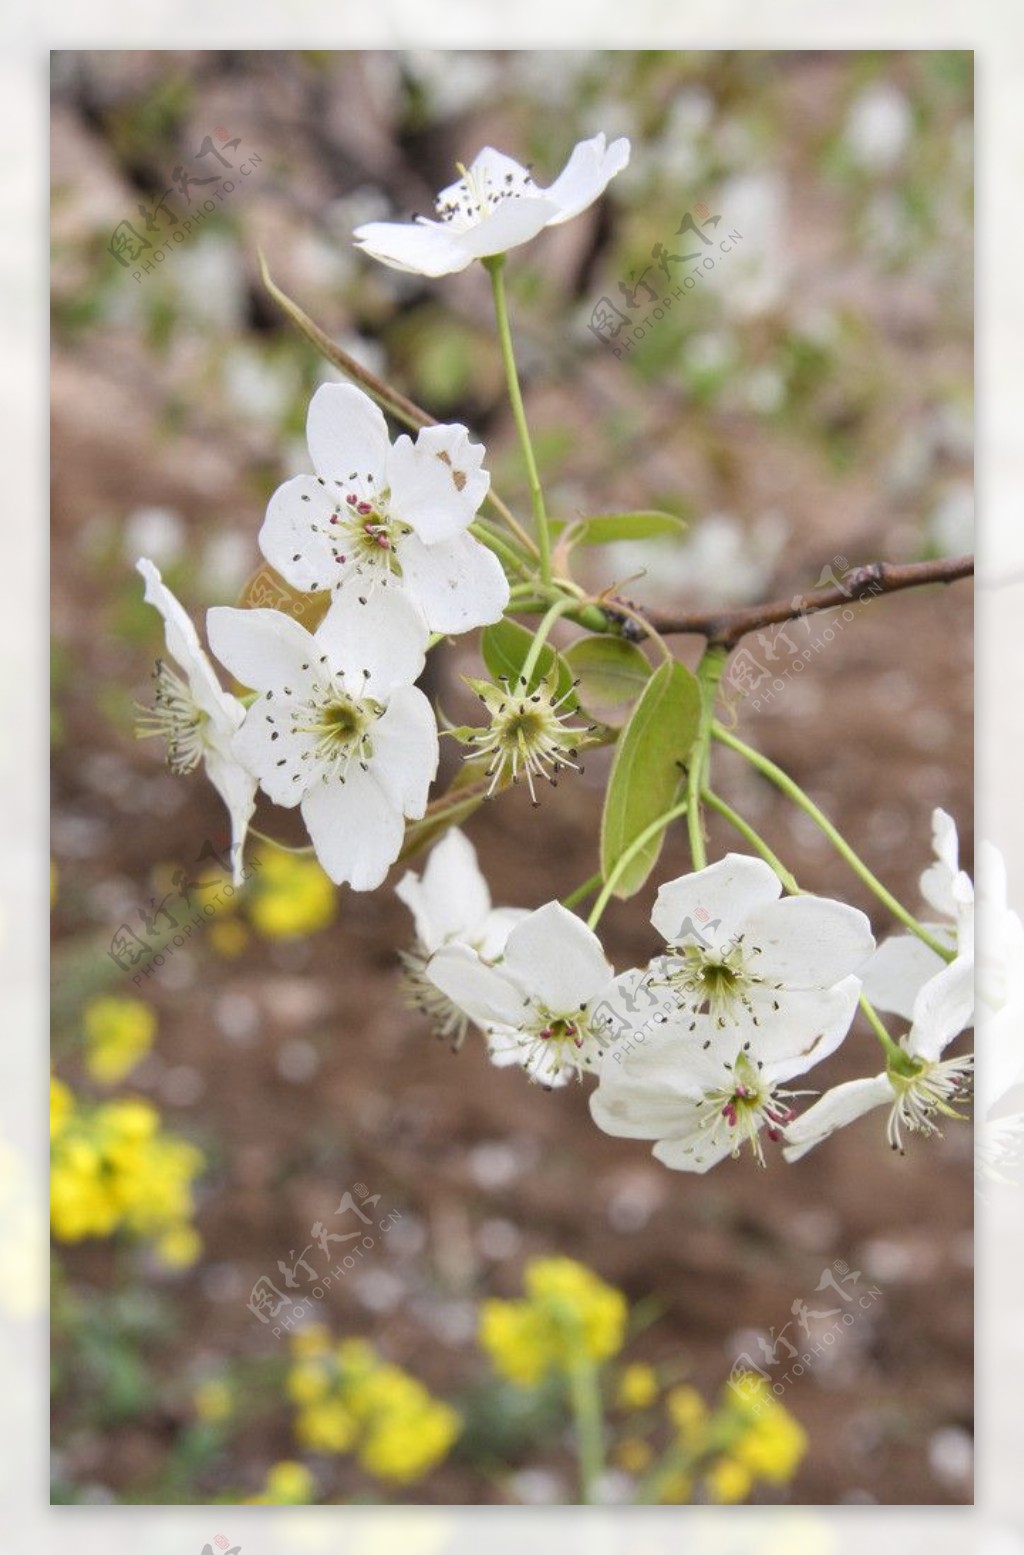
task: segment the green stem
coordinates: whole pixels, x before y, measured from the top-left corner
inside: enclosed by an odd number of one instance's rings
[[[247,830],[249,836],[253,836],[283,852],[299,856],[309,856],[314,854],[315,850],[312,845],[292,846],[286,844],[263,833],[250,824]]]
[[[603,881],[603,874],[599,870],[562,899],[562,905],[570,910],[600,887]]]
[[[529,687],[543,647],[551,628],[560,617],[579,608],[576,599],[564,597],[555,601],[549,608],[538,626],[521,671],[521,677],[527,687]]]
[[[886,1054],[887,1065],[894,1067],[900,1072],[908,1072],[907,1054],[891,1037],[870,1001],[862,993],[859,999],[859,1006]]]
[[[532,578],[532,570],[518,553],[484,521],[478,519],[469,525],[469,532],[486,547],[499,557],[508,569],[512,569],[526,579]]]
[[[604,1449],[603,1412],[597,1370],[587,1358],[574,1363],[569,1373],[570,1394],[576,1427],[580,1473],[580,1504],[593,1505],[596,1485],[603,1471]]]
[[[732,825],[750,844],[759,855],[774,871],[787,892],[791,894],[800,894],[800,889],[792,873],[786,868],[764,840],[744,819],[716,794],[706,788],[702,795],[703,801]]]
[[[701,706],[697,733],[691,750],[687,772],[687,793],[689,804],[687,822],[693,868],[696,872],[706,867],[707,859],[701,804],[701,797],[707,785],[710,747],[718,685],[724,670],[729,650],[719,646],[709,646],[704,653],[697,670],[697,678],[701,699]]]
[[[543,494],[526,418],[515,360],[509,321],[503,270],[505,255],[497,255],[482,261],[490,274],[500,346],[512,409],[526,466],[536,531],[541,579],[546,584],[550,584],[552,578],[549,529]]]
[[[649,825],[639,834],[619,858],[611,871],[587,921],[588,927],[594,929],[614,891],[616,885],[626,867],[643,848],[663,831],[676,819],[687,813],[688,801],[682,801]]]
[[[934,937],[888,890],[859,857],[815,803],[784,771],[760,753],[739,740],[717,722],[713,731],[716,739],[739,754],[767,778],[812,819],[853,871],[897,920],[905,926],[946,962],[953,961],[955,953]]]

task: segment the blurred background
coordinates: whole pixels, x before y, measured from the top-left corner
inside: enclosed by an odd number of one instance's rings
[[[433,192],[489,142],[553,179],[576,141],[599,130],[631,136],[634,156],[599,207],[516,253],[509,266],[514,327],[549,507],[561,516],[650,505],[685,515],[688,539],[655,559],[619,545],[591,555],[593,582],[627,580],[630,598],[697,608],[798,592],[851,563],[956,553],[971,546],[971,56],[966,53],[410,53],[58,53],[53,57],[54,1063],[59,1078],[121,1138],[140,1202],[123,1223],[86,1237],[88,1160],[65,1161],[55,1259],[55,1500],[205,1502],[258,1496],[281,1461],[310,1464],[314,1499],[467,1502],[572,1498],[573,1484],[558,1415],[497,1404],[475,1337],[479,1301],[517,1293],[527,1258],[565,1252],[625,1292],[641,1315],[629,1353],[713,1396],[741,1352],[755,1354],[838,1261],[882,1292],[862,1320],[785,1393],[810,1440],[789,1499],[921,1504],[970,1500],[972,1144],[966,1127],[892,1158],[875,1114],[792,1167],[728,1161],[705,1180],[666,1172],[640,1143],[605,1138],[591,1124],[582,1087],[548,1096],[489,1064],[477,1043],[454,1057],[402,1006],[396,953],[410,942],[409,917],[389,890],[356,898],[266,846],[244,895],[225,893],[223,814],[201,778],[173,779],[132,729],[162,637],[132,564],[148,553],[193,612],[236,598],[259,560],[255,539],[272,488],[306,466],[302,423],[311,390],[332,373],[282,319],[258,282],[258,247],[281,285],[347,349],[440,417],[464,421],[486,443],[495,486],[520,512],[527,507],[482,271],[429,283],[364,261],[349,238],[360,221],[429,210]],[[936,804],[955,814],[970,867],[971,597],[960,586],[871,602],[783,693],[737,704],[740,733],[789,769],[898,894],[915,908]],[[412,1487],[375,1480],[348,1456],[310,1451],[296,1433],[293,1348],[247,1305],[261,1275],[277,1284],[346,1192],[394,1223],[312,1313],[337,1339],[363,1337],[461,1412],[463,1433],[443,1464]],[[497,902],[529,906],[569,891],[594,871],[603,767],[598,755],[533,811],[518,792],[479,813],[470,829]],[[747,772],[720,755],[720,787],[810,888],[846,897],[887,924],[819,836]],[[742,237],[703,283],[635,337],[665,284],[649,257],[700,206]],[[651,954],[650,889],[605,915],[605,943],[618,968]],[[432,688],[454,715],[474,646],[443,648]],[[873,1040],[858,1026],[815,1084],[870,1071]],[[184,884],[216,910],[182,947],[167,924]],[[603,297],[631,323],[609,344],[588,328]],[[260,808],[260,828],[292,840],[291,817]],[[176,241],[208,189],[235,187]],[[660,879],[689,867],[679,840],[665,847]],[[136,962],[115,937],[124,925],[147,952]]]

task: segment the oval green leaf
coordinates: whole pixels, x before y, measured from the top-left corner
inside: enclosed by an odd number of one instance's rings
[[[481,651],[484,662],[494,680],[507,679],[511,688],[516,689],[533,641],[533,634],[514,621],[506,618],[484,629],[481,636]],[[546,642],[541,650],[528,690],[533,691],[556,670],[558,678],[558,692],[560,696],[572,690],[574,676],[564,657]],[[564,705],[564,711],[571,711],[575,704],[571,697]]]
[[[622,725],[628,716],[629,708],[641,695],[652,673],[650,664],[638,646],[621,638],[594,636],[580,639],[566,650],[565,658],[578,682],[577,693],[580,705],[602,722],[613,725]]]
[[[673,514],[657,510],[644,510],[635,512],[594,515],[573,524],[565,537],[564,543],[568,546],[601,544],[624,540],[644,540],[668,535],[681,536],[688,526],[686,521]]]
[[[684,769],[698,729],[701,701],[696,677],[682,664],[665,662],[651,676],[618,742],[603,809],[601,832],[601,868],[606,881],[620,859],[642,832],[674,806],[684,779]],[[622,871],[613,894],[628,899],[641,888],[657,861],[664,840],[661,833],[639,850]]]

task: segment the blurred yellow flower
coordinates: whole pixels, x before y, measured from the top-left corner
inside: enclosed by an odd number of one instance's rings
[[[446,1455],[462,1427],[458,1415],[400,1367],[385,1362],[369,1342],[353,1337],[332,1345],[326,1330],[319,1327],[298,1332],[291,1340],[292,1365],[286,1383],[288,1394],[299,1407],[293,1424],[297,1442],[309,1450],[328,1453],[355,1452],[360,1465],[375,1478],[405,1485],[419,1479]]]
[[[206,938],[214,953],[225,959],[233,959],[243,952],[249,940],[249,933],[244,924],[234,917],[229,917],[212,922],[208,928]]]
[[[642,1410],[650,1407],[657,1399],[659,1391],[657,1375],[652,1367],[644,1363],[633,1363],[624,1367],[619,1377],[616,1397],[619,1407],[625,1410]]]
[[[737,1504],[745,1500],[753,1486],[752,1475],[744,1465],[731,1457],[725,1456],[715,1461],[706,1473],[705,1482],[710,1499],[717,1504]]]
[[[51,1140],[57,1137],[74,1111],[74,1097],[69,1087],[54,1077],[50,1078],[50,1134]]]
[[[76,1242],[88,1237],[106,1237],[118,1231],[154,1241],[157,1256],[170,1267],[184,1268],[197,1259],[202,1244],[191,1223],[193,1208],[192,1185],[205,1163],[202,1151],[162,1129],[159,1114],[149,1102],[132,1098],[83,1107],[60,1081],[51,1090],[56,1127],[51,1146],[51,1224],[54,1235],[61,1241]]]
[[[566,1257],[531,1260],[524,1274],[525,1299],[514,1301],[490,1299],[480,1305],[479,1340],[499,1374],[520,1385],[533,1386],[552,1370],[568,1371],[581,1360],[599,1364],[619,1352],[625,1339],[628,1306],[624,1296],[583,1265]]]
[[[150,1006],[141,1000],[124,996],[103,996],[92,1000],[86,1005],[83,1015],[83,1026],[85,1038],[85,1066],[90,1076],[99,1084],[109,1086],[121,1082],[150,1050],[156,1030],[156,1017]]]
[[[290,1459],[273,1464],[267,1474],[263,1495],[267,1504],[299,1505],[308,1504],[315,1499],[316,1486],[314,1476],[304,1464]]]
[[[209,1424],[219,1423],[230,1417],[233,1409],[233,1395],[231,1387],[223,1378],[212,1378],[204,1381],[197,1386],[193,1394],[193,1404],[197,1417],[203,1422]]]
[[[249,918],[258,932],[267,938],[282,939],[301,937],[325,928],[333,921],[337,910],[337,896],[334,886],[315,859],[296,855],[272,848],[263,858],[260,868],[254,877],[255,889],[247,904]]]
[[[791,1480],[807,1452],[808,1440],[805,1430],[781,1404],[772,1399],[757,1419],[739,1438],[732,1448],[735,1457],[757,1478],[773,1484],[784,1484]]]
[[[623,1438],[616,1448],[614,1456],[616,1465],[625,1472],[632,1475],[640,1475],[648,1469],[653,1459],[653,1450],[647,1442],[640,1438]]]

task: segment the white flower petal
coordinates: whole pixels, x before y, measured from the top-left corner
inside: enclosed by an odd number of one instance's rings
[[[353,234],[356,244],[371,256],[395,269],[434,278],[462,271],[473,261],[474,255],[460,244],[458,234],[443,223],[422,220],[412,223],[371,222],[358,227]]]
[[[701,1174],[705,1173],[730,1155],[736,1147],[737,1141],[727,1133],[714,1145],[709,1138],[707,1131],[700,1128],[700,1114],[694,1117],[692,1126],[687,1133],[661,1139],[653,1148],[652,1153],[655,1158],[671,1169],[691,1171]]]
[[[680,937],[697,934],[716,946],[725,944],[742,931],[748,915],[759,906],[776,901],[781,892],[781,883],[765,861],[749,856],[730,853],[704,869],[664,884],[659,890],[651,916],[652,923],[668,944],[679,943]]]
[[[914,1001],[912,1026],[904,1044],[914,1057],[935,1061],[950,1042],[972,1023],[974,1007],[974,955],[967,954],[958,957],[925,983]]]
[[[318,656],[315,640],[297,621],[282,612],[271,609],[243,609],[216,605],[207,612],[207,629],[212,651],[241,684],[260,691],[277,691],[285,685],[295,688],[310,681],[311,668]]]
[[[596,935],[574,914],[557,902],[551,902],[532,913],[511,932],[505,948],[504,965],[510,975],[553,1015],[571,1015],[607,988],[614,975]]]
[[[757,947],[756,970],[759,975],[792,988],[827,987],[859,969],[871,955],[875,945],[868,918],[857,909],[837,901],[808,895],[789,897],[751,911],[743,927],[745,948]]]
[[[540,196],[508,200],[461,233],[459,240],[464,250],[474,258],[483,258],[503,253],[530,240],[559,216],[559,206],[553,201]]]
[[[344,566],[335,559],[339,544],[331,535],[332,521],[340,505],[337,489],[311,476],[298,476],[277,488],[270,500],[258,539],[262,553],[271,566],[296,589],[307,592],[334,586],[344,573]]]
[[[459,633],[500,620],[508,603],[510,594],[508,581],[496,557],[469,534],[428,547],[415,536],[404,538],[398,549],[405,586],[424,612],[431,631]]]
[[[222,798],[229,812],[232,840],[233,882],[237,888],[242,882],[244,849],[248,827],[254,810],[257,779],[245,770],[234,754],[230,744],[222,745],[219,740],[209,747],[206,757],[206,769],[209,779]]]
[[[421,877],[409,870],[395,888],[397,896],[412,912],[419,942],[432,954],[451,938],[468,940],[483,927],[491,911],[490,891],[478,864],[476,852],[470,841],[459,828],[452,828],[432,849]]]
[[[482,468],[485,451],[482,445],[473,443],[466,428],[458,424],[422,428],[415,441],[403,434],[395,443],[389,467],[390,511],[394,518],[410,525],[427,546],[465,532],[489,489],[490,475]]]
[[[775,1015],[774,1024],[765,1014],[757,1037],[757,1054],[763,1061],[766,1076],[775,1084],[805,1072],[835,1051],[846,1037],[857,1009],[861,986],[859,978],[851,975],[826,990],[787,991],[781,1015]]]
[[[906,1020],[912,1020],[914,1000],[924,983],[944,967],[943,959],[914,934],[898,934],[881,943],[862,971],[865,996],[880,1010],[897,1015]]]
[[[136,563],[136,569],[145,581],[144,600],[156,608],[163,619],[167,652],[185,674],[192,694],[198,706],[227,729],[238,726],[242,709],[236,699],[223,690],[201,645],[194,625],[181,603],[164,583],[157,567],[149,559],[143,558]]]
[[[350,696],[368,695],[383,700],[398,686],[412,684],[422,672],[428,636],[427,625],[420,611],[401,588],[393,584],[362,594],[360,580],[351,578],[338,590],[315,635],[317,657],[325,652],[333,672],[343,677]]]
[[[258,779],[260,787],[275,803],[290,809],[300,802],[310,781],[309,763],[302,759],[308,745],[308,737],[292,732],[295,704],[287,699],[275,700],[261,696],[252,704],[232,742],[232,751],[237,760]]]
[[[339,481],[346,492],[380,491],[386,483],[390,444],[386,421],[379,407],[361,390],[351,384],[330,383],[319,386],[308,407],[306,431],[308,447],[317,475],[327,481]]]
[[[529,910],[523,908],[503,907],[492,909],[484,918],[481,927],[472,934],[472,943],[482,958],[487,961],[494,961],[503,954],[509,935],[514,927],[525,920],[529,915]]]
[[[518,1030],[530,1003],[519,987],[499,969],[485,965],[471,948],[456,943],[444,947],[432,957],[426,970],[427,978],[476,1024],[482,1027],[503,1026]]]
[[[878,1106],[892,1105],[895,1095],[885,1073],[874,1077],[854,1080],[834,1087],[784,1129],[786,1144],[783,1153],[787,1161],[794,1162],[840,1127],[845,1126]]]
[[[372,774],[352,763],[345,780],[315,780],[302,799],[302,815],[321,866],[336,884],[349,883],[356,892],[372,890],[380,885],[401,849],[405,829],[401,815]]]
[[[604,133],[600,133],[590,139],[577,144],[561,174],[543,194],[558,206],[559,214],[548,224],[558,225],[576,216],[593,203],[603,192],[612,178],[629,163],[631,144],[625,137],[619,138],[606,148]]]
[[[598,1086],[590,1096],[590,1109],[594,1120],[604,1132],[617,1137],[652,1139],[665,1139],[688,1131],[692,1123],[695,1096],[700,1093],[694,1081],[690,1090],[680,1089],[678,1083],[682,1071],[667,1068],[660,1074],[645,1071],[636,1063],[634,1054],[625,1055],[618,1065],[614,1047],[602,1060]]]
[[[397,808],[409,819],[420,819],[425,810],[429,788],[437,770],[439,755],[438,735],[434,714],[429,702],[422,692],[411,686],[398,686],[391,692],[387,708],[374,725],[371,733],[372,755],[370,767],[375,778]]]

